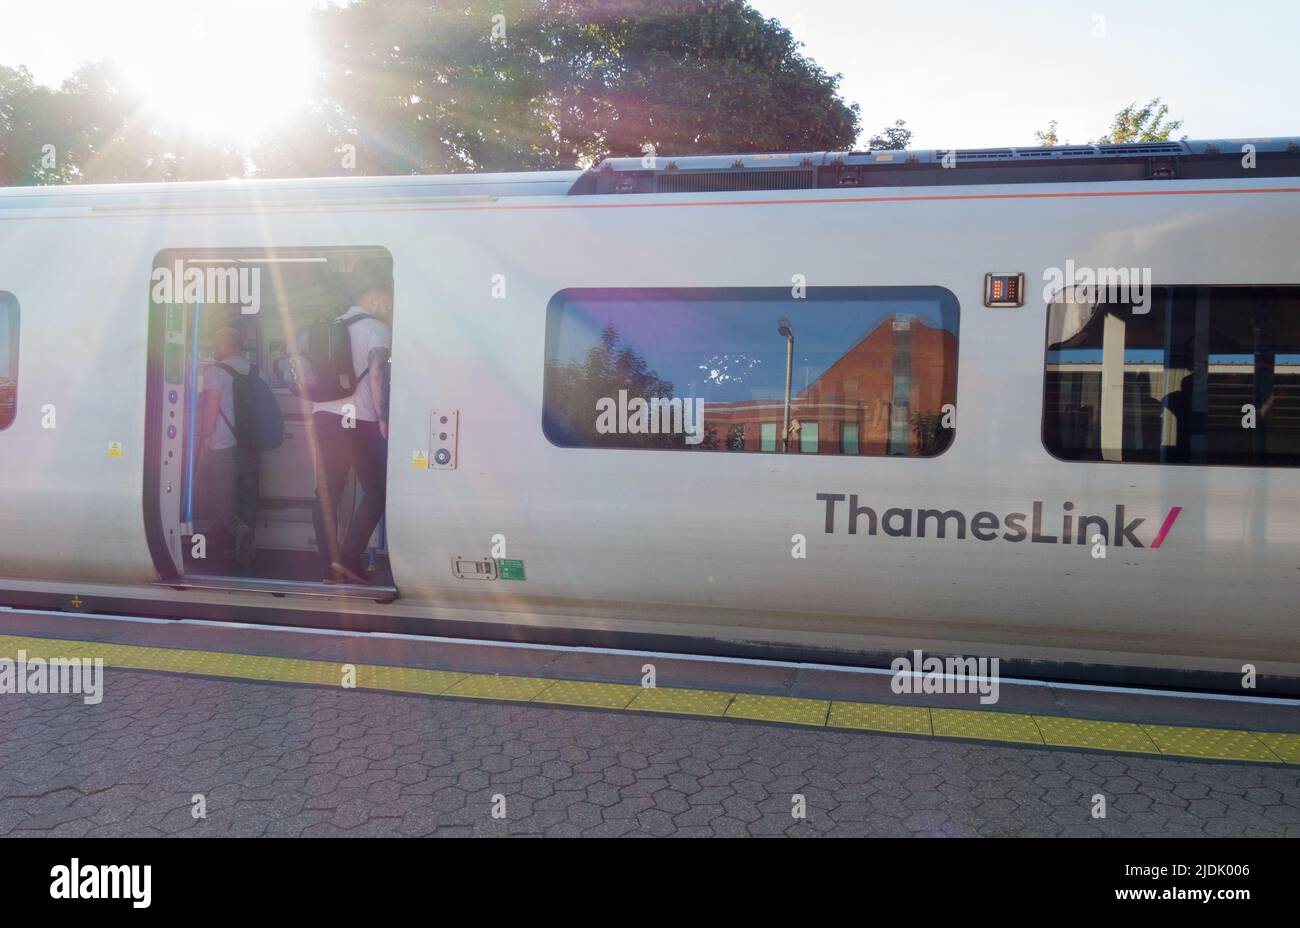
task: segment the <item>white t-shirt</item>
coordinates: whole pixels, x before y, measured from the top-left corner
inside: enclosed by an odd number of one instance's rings
[[[313,412],[327,412],[342,416],[346,403],[354,406],[356,420],[375,422],[379,419],[371,392],[368,373],[370,352],[377,348],[391,350],[391,333],[388,326],[374,317],[360,319],[348,327],[354,372],[358,379],[353,395],[337,400],[313,403]],[[346,319],[359,314],[367,314],[361,307],[353,306],[338,319]]]
[[[225,418],[218,415],[210,446],[212,450],[223,450],[235,446],[237,441],[226,420],[234,423],[233,388],[233,377],[218,365],[225,364],[242,374],[247,374],[251,370],[249,361],[241,355],[235,355],[218,362],[214,361],[203,372],[203,391],[216,390],[220,391],[220,409]]]

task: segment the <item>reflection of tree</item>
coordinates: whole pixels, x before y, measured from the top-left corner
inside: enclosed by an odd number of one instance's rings
[[[639,353],[621,341],[617,328],[611,323],[606,323],[594,345],[588,350],[584,361],[564,362],[548,359],[546,365],[544,391],[544,415],[546,432],[555,442],[569,446],[632,447],[682,447],[683,435],[597,433],[597,400],[610,397],[617,404],[620,390],[626,390],[629,403],[632,398],[672,397],[673,384],[660,378]]]
[[[952,438],[952,430],[942,427],[943,413],[921,413],[912,414],[911,421],[915,454],[921,456],[931,456],[939,453],[947,448]]]

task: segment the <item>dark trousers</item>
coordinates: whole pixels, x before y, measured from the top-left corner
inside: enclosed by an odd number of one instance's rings
[[[332,413],[318,412],[313,414],[313,428],[315,441],[316,495],[313,517],[317,543],[325,576],[330,576],[332,562],[338,561],[357,571],[361,563],[361,557],[384,511],[385,499],[387,442],[381,434],[377,422],[355,420],[353,428],[343,428],[343,417]],[[363,497],[350,522],[347,536],[340,545],[338,534],[338,505],[350,471],[355,472]]]
[[[201,484],[205,498],[205,514],[219,534],[215,541],[222,545],[231,545],[235,542],[237,525],[242,522],[251,529],[256,527],[260,461],[257,452],[235,446],[230,448],[206,452],[201,464]]]

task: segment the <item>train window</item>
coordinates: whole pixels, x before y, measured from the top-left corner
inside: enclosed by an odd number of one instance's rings
[[[543,411],[543,433],[560,447],[621,448],[854,455],[933,456],[948,448],[954,436],[944,407],[955,403],[959,309],[954,295],[939,287],[810,288],[797,300],[787,288],[688,289],[575,289],[558,292],[548,306]]]
[[[1145,312],[1133,304],[1085,302],[1076,291],[1063,292],[1049,307],[1042,439],[1050,453],[1067,460],[1142,462],[1207,465],[1300,466],[1300,287],[1250,286],[1205,287],[1171,286],[1150,288]]]
[[[15,420],[18,371],[19,326],[19,304],[12,294],[0,291],[0,429],[6,429]]]

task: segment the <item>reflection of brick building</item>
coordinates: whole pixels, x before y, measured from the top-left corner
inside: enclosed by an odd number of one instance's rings
[[[913,317],[901,316],[886,320],[829,367],[819,378],[792,396],[790,416],[800,429],[791,435],[790,452],[834,454],[917,454],[940,438],[926,434],[925,419],[919,428],[914,416],[940,416],[943,403],[955,402],[957,341],[953,333],[926,325]],[[783,403],[780,399],[706,405],[705,428],[718,447],[749,451],[779,451]]]
[[[0,424],[6,423],[12,419],[16,408],[16,381],[0,377]]]

